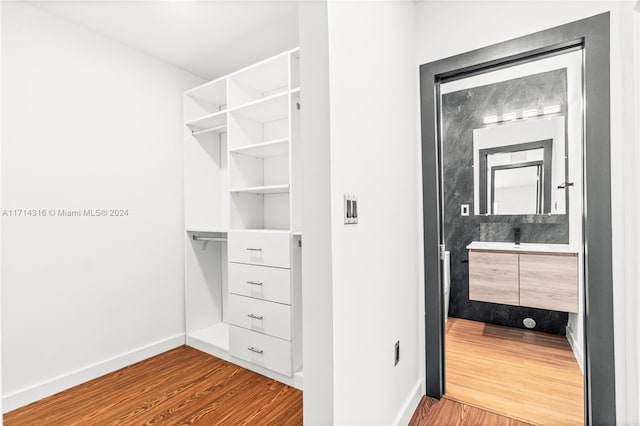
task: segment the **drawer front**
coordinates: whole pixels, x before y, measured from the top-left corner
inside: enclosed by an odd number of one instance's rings
[[[578,260],[577,256],[529,254],[520,254],[520,305],[524,306],[566,312],[577,312],[578,308]]]
[[[292,363],[291,342],[262,334],[231,325],[229,332],[229,347],[231,355],[290,377],[292,376]]]
[[[276,268],[234,263],[229,263],[228,277],[229,287],[229,292],[240,295],[277,302],[285,304],[291,304],[291,270],[287,269]]]
[[[271,266],[285,268],[290,268],[290,245],[291,237],[289,233],[284,232],[280,233],[241,231],[229,231],[228,236],[228,256],[230,262],[234,262],[258,265]]]
[[[291,340],[291,306],[232,294],[230,294],[228,299],[228,314],[227,319],[231,324],[276,337],[287,340]]]

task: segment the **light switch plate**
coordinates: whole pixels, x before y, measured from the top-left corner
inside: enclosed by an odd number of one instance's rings
[[[461,216],[469,216],[469,204],[461,204]]]
[[[350,194],[344,194],[344,224],[358,224],[358,201],[357,196]]]

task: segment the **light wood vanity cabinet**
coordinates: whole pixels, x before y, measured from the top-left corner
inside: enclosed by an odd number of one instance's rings
[[[567,312],[578,312],[578,253],[543,253],[500,250],[483,250],[469,249],[469,299],[479,301]]]

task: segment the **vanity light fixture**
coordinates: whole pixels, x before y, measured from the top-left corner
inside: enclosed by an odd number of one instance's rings
[[[560,109],[560,105],[552,105],[550,106],[544,107],[543,112],[543,114],[551,114],[560,112],[561,108]]]
[[[498,116],[496,115],[490,115],[492,116],[487,116],[483,118],[483,123],[486,124],[490,124],[497,123],[498,121]]]
[[[561,111],[560,105],[551,105],[543,108],[541,113],[537,108],[529,109],[522,111],[521,119],[526,119],[538,116],[543,115],[558,113]],[[486,124],[496,124],[494,123],[513,121],[518,119],[518,115],[517,112],[508,112],[510,113],[505,113],[500,116],[496,115],[492,115],[483,117],[483,122],[486,126]]]
[[[512,121],[516,119],[517,117],[517,113],[515,112],[511,112],[502,115],[502,121]]]

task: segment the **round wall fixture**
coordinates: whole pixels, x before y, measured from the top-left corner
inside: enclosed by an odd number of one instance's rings
[[[523,320],[523,324],[526,328],[531,329],[535,328],[536,324],[535,320],[531,318],[526,318]]]

